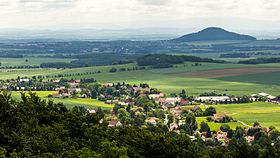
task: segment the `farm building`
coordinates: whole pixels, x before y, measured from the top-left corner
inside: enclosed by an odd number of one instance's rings
[[[195,100],[200,101],[208,101],[206,102],[211,101],[224,101],[229,100],[231,99],[227,96],[199,96],[201,97],[196,97]]]

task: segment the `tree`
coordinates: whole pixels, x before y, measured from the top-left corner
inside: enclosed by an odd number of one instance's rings
[[[130,124],[132,120],[130,116],[130,113],[125,110],[124,108],[119,108],[117,114],[118,112],[118,118],[119,118],[121,123],[126,125]]]
[[[230,129],[227,131],[227,138],[231,138],[230,139],[233,137],[233,131],[234,130]]]
[[[183,89],[179,95],[182,99],[186,100],[187,99],[187,95],[185,90]]]
[[[210,129],[209,127],[206,132],[206,138],[211,138],[212,136]]]
[[[257,122],[254,122],[253,127],[259,127],[260,126],[259,122],[255,121]]]
[[[229,129],[230,131],[230,126],[226,124],[224,124],[220,126],[220,130],[224,132],[228,132]]]
[[[210,129],[210,128],[207,123],[206,124],[203,120],[200,124],[200,130],[198,131],[203,132],[205,132]]]
[[[216,114],[216,109],[213,107],[210,107],[206,108],[206,109],[204,113],[205,116],[214,116],[212,115]]]
[[[117,72],[117,68],[114,68],[114,67],[110,69],[109,72]]]

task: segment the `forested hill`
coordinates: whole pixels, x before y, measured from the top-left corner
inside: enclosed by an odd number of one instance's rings
[[[248,35],[239,34],[232,32],[227,31],[221,28],[214,27],[210,27],[195,33],[188,34],[178,38],[172,40],[170,41],[179,42],[184,42],[201,41],[205,41],[222,40],[256,40],[256,38]]]

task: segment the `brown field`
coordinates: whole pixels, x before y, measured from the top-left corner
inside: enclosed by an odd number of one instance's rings
[[[205,71],[189,72],[177,73],[173,74],[173,75],[181,77],[185,77],[200,78],[217,78],[231,76],[238,76],[250,74],[255,74],[269,72],[280,72],[280,68],[278,67],[262,67],[264,68],[258,67],[254,67],[250,68],[231,68],[225,69],[209,70]]]

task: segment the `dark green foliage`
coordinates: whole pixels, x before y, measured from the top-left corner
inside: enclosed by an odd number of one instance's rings
[[[161,64],[179,64],[184,62],[184,61],[181,57],[173,55],[159,54],[149,54],[151,55],[147,55],[137,58],[137,62],[139,66],[144,66],[153,65],[155,66]]]
[[[272,58],[263,58],[251,59],[247,60],[239,61],[239,64],[258,64],[273,63],[280,63],[280,58],[278,57],[274,57]]]
[[[226,61],[219,60],[215,60],[208,58],[202,58],[194,56],[178,55],[157,54],[156,54],[151,54],[143,56],[137,58],[137,64],[140,66],[151,66],[155,68],[161,68],[170,67],[174,64],[181,64],[185,61],[196,62],[206,62],[219,63],[223,63]],[[195,63],[198,64],[194,66],[199,66],[199,63]]]
[[[57,104],[50,101],[41,100],[39,97],[32,93],[27,94],[22,94],[22,99],[18,101],[13,100],[8,92],[0,92],[0,157],[70,157],[68,158],[77,157],[83,158],[100,157],[154,157],[152,158],[161,157],[165,158],[176,157],[191,157],[195,158],[202,157],[260,157],[279,157],[279,149],[269,145],[270,141],[265,133],[258,133],[255,135],[256,139],[256,145],[250,146],[242,139],[231,141],[228,147],[206,147],[219,145],[216,140],[208,140],[204,143],[198,136],[198,143],[193,143],[187,136],[178,134],[174,132],[167,132],[167,129],[163,127],[150,128],[148,130],[134,126],[126,126],[115,128],[108,128],[108,124],[101,109],[96,109],[96,113],[92,114],[87,113],[86,109],[82,107],[76,107],[70,110],[61,104]],[[190,125],[195,124],[194,118],[191,116],[186,119],[186,123]],[[144,98],[143,105],[150,104],[148,98]],[[205,131],[207,132],[207,137],[211,137],[211,132],[208,127]],[[124,117],[129,117],[125,110],[123,112]],[[166,132],[158,132],[156,131],[165,131]],[[103,123],[99,122],[103,119]]]
[[[213,107],[210,107],[206,108],[206,109],[204,113],[204,116],[214,116],[212,115],[216,114],[216,109]]]
[[[222,54],[221,53],[220,58],[249,58],[250,56],[245,53],[230,53],[228,54]]]
[[[222,124],[224,125],[221,125],[220,130],[224,132],[228,132],[230,130],[230,126],[226,124]]]

